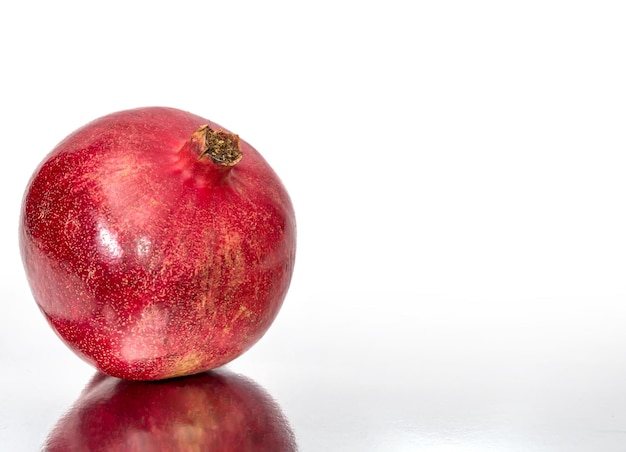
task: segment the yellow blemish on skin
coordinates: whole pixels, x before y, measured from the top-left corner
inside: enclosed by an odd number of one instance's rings
[[[237,312],[233,318],[233,322],[237,320],[241,317],[249,317],[253,314],[252,313],[247,307],[242,305]]]
[[[240,306],[237,312],[233,318],[232,319],[231,324],[234,324],[240,317],[247,318],[251,316],[252,315],[252,311],[250,311],[247,307],[242,305],[243,306]],[[228,326],[224,328],[224,333],[229,333],[232,328],[230,327],[232,326]]]
[[[199,354],[195,352],[191,352],[184,356],[174,363],[171,373],[172,377],[187,375],[187,374],[195,372],[201,366],[202,360]]]

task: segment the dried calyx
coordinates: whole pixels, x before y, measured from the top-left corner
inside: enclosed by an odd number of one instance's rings
[[[217,130],[213,130],[209,125],[204,125],[194,132],[192,139],[197,139],[200,145],[199,154],[199,158],[209,157],[215,164],[226,167],[232,166],[239,162],[243,156],[240,147],[240,143],[238,135],[230,133],[221,129]]]

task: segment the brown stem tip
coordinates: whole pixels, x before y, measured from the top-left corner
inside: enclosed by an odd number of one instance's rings
[[[197,140],[200,146],[199,153],[199,158],[201,159],[207,156],[216,164],[221,166],[228,167],[233,166],[240,161],[243,156],[240,147],[240,143],[238,135],[221,130],[214,130],[208,125],[202,125],[192,136],[192,141]]]

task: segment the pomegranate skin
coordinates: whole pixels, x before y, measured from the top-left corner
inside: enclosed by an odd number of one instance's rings
[[[23,200],[19,231],[20,245],[25,271],[35,300],[53,329],[71,349],[102,372],[115,377],[134,380],[155,380],[202,372],[222,365],[241,355],[262,337],[278,314],[290,284],[295,259],[296,227],[292,203],[278,176],[252,146],[211,121],[174,108],[148,107],[114,113],[93,121],[69,135],[40,164],[29,181]],[[205,130],[220,131],[234,139],[243,157],[223,164],[205,154]]]

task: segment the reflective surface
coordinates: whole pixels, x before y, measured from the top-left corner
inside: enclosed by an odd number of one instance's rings
[[[248,353],[232,363],[215,382],[208,375],[182,382],[133,385],[95,377],[90,387],[81,394],[81,388],[92,378],[93,370],[77,359],[37,320],[32,331],[3,330],[1,362],[13,364],[1,373],[0,438],[9,451],[36,451],[52,438],[84,445],[90,428],[112,426],[105,439],[117,445],[143,441],[176,441],[182,431],[193,431],[195,439],[226,437],[244,440],[259,425],[285,440],[292,430],[299,450],[384,451],[585,451],[594,450],[619,451],[626,440],[623,426],[626,422],[626,365],[621,353],[626,337],[623,321],[626,311],[621,300],[580,298],[485,302],[397,295],[386,302],[384,311],[362,312],[352,318],[327,316],[317,309],[340,305],[342,314],[359,312],[363,302],[374,303],[366,294],[323,297],[325,301],[299,293],[264,339]],[[407,312],[406,306],[419,306],[421,311]],[[243,383],[232,373],[245,375]],[[284,425],[278,412],[283,414],[289,426]],[[20,356],[9,354],[20,349]]]
[[[158,450],[190,451],[209,450],[266,451],[296,451],[296,446],[292,431],[277,405],[260,387],[244,377],[220,370],[188,377],[156,382],[136,382],[120,380],[100,373],[96,374],[67,414],[62,417],[47,438],[44,450],[48,452],[75,450],[94,451],[135,451]]]

